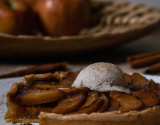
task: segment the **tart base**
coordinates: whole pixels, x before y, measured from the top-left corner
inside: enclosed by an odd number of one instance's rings
[[[39,123],[39,119],[31,119],[25,118],[23,119],[16,119],[15,122],[18,123]],[[5,119],[6,123],[8,123],[12,122],[13,124],[13,119],[7,118]]]
[[[99,113],[93,113],[88,115],[86,114],[68,115],[64,115],[58,114],[41,112],[39,116],[40,121],[40,125],[159,125],[160,123],[160,118],[159,120],[160,114],[160,106],[153,106],[155,107],[148,108],[144,110],[140,111],[131,111],[127,113],[123,113],[123,114],[113,111],[115,112]]]

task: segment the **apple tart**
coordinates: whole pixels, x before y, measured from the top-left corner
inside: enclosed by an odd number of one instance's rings
[[[127,93],[115,91],[103,92],[98,92],[86,87],[78,87],[80,88],[71,87],[78,74],[74,72],[60,72],[58,71],[53,74],[52,73],[48,73],[40,75],[26,75],[20,83],[14,83],[10,89],[7,94],[7,103],[8,111],[5,116],[6,122],[10,122],[15,123],[19,122],[22,123],[34,122],[38,122],[42,125],[67,125],[65,124],[74,125],[86,125],[90,124],[95,125],[105,125],[103,124],[112,125],[143,125],[141,124],[150,125],[158,125],[160,122],[160,105],[159,107],[160,101],[159,97],[160,95],[159,90],[160,88],[158,83],[156,83],[152,80],[148,80],[140,74],[136,73],[130,75],[125,72],[125,78],[129,86],[131,93]]]

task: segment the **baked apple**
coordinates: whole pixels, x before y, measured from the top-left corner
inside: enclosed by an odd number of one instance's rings
[[[29,34],[32,30],[34,23],[34,19],[33,12],[29,5],[25,2],[21,0],[0,0],[0,32],[3,33],[11,34],[15,35],[24,34]]]
[[[67,35],[74,35],[76,34],[88,23],[90,15],[90,1],[88,0],[37,0],[35,4],[35,9],[34,7],[37,16],[38,26],[44,35],[48,35],[56,37]]]

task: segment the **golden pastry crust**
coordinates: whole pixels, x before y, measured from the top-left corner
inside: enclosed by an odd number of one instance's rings
[[[17,123],[39,123],[39,119],[35,118],[36,119],[31,119],[25,118],[23,119],[16,119],[14,122]],[[5,121],[8,123],[12,122],[13,123],[13,119],[7,118],[5,118]]]
[[[88,114],[67,115],[63,115],[59,114],[49,113],[41,112],[39,116],[40,121],[40,125],[79,125],[90,125],[88,124],[95,125],[159,125],[160,123],[160,118],[159,120],[160,114],[160,106],[154,106],[141,111],[132,111],[125,113],[118,113],[117,111],[102,113],[93,113],[88,115]]]

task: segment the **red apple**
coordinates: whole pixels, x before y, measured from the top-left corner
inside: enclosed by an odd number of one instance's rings
[[[48,35],[56,37],[67,35],[74,35],[76,34],[88,23],[90,15],[90,1],[88,0],[37,0],[35,4],[34,9],[37,15],[38,19],[38,23],[42,32],[46,35]]]
[[[24,34],[29,34],[33,29],[34,21],[33,12],[29,5],[27,3],[22,0],[0,0],[0,32],[3,33],[11,34],[15,35]]]
[[[36,1],[37,0],[23,0],[25,1],[32,7],[33,7]]]

